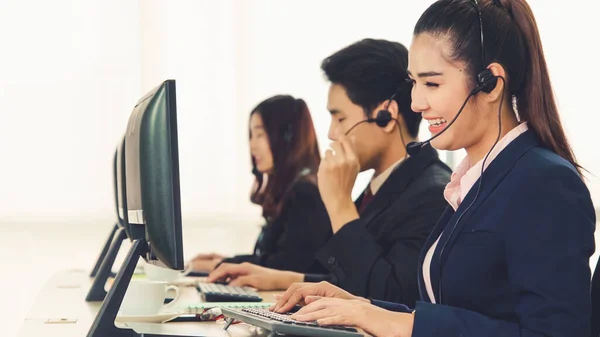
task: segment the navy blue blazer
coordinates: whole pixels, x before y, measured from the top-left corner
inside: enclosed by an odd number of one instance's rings
[[[556,154],[542,147],[532,131],[527,131],[512,142],[502,151],[484,172],[480,194],[473,206],[465,213],[466,209],[474,199],[479,181],[470,190],[455,213],[450,206],[442,216],[426,243],[420,256],[419,281],[421,301],[417,303],[412,337],[444,336],[449,337],[589,337],[591,316],[589,257],[594,253],[595,214],[589,191],[573,166]],[[432,287],[437,304],[432,304],[425,289],[422,266],[425,254],[443,231],[434,254],[431,266]],[[406,306],[384,302],[372,301],[377,305],[393,311],[406,311]],[[462,218],[451,236],[452,230],[461,214]]]

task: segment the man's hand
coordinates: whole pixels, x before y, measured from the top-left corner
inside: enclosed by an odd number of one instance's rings
[[[296,283],[290,286],[283,295],[279,297],[277,303],[270,309],[277,312],[282,313],[288,312],[290,310],[297,304],[303,304],[307,301],[304,298],[314,296],[363,301],[370,304],[370,301],[361,297],[355,296],[327,282],[323,281],[318,283]]]
[[[237,286],[249,286],[264,291],[285,289],[295,282],[303,281],[304,275],[299,273],[287,271],[283,271],[271,269],[245,262],[241,264],[232,264],[226,263],[222,264],[211,273],[207,278],[207,282],[213,282],[223,280],[230,280],[228,285]]]
[[[209,253],[211,254],[199,254],[195,256],[192,260],[192,261],[199,260],[203,260],[224,259],[225,257],[219,254],[213,253]]]
[[[321,196],[330,217],[333,232],[335,233],[347,223],[360,217],[359,216],[351,196],[352,189],[360,169],[360,164],[347,138],[343,135],[339,140],[331,144],[332,149],[327,150],[324,157],[321,162],[318,173],[318,185]]]
[[[209,272],[213,270],[223,259],[221,258],[215,258],[211,259],[197,259],[190,261],[191,269],[192,271],[205,272]]]

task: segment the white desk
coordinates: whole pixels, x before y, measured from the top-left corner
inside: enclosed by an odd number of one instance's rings
[[[101,305],[101,302],[86,302],[85,298],[91,284],[91,280],[88,276],[89,271],[79,270],[66,270],[57,273],[44,285],[18,334],[18,337],[36,337],[43,336],[80,337],[86,335]],[[144,323],[130,323],[126,325],[140,333],[168,334],[186,336],[227,336],[232,337],[267,336],[269,332],[245,324],[233,325],[226,331],[222,330],[225,324],[212,322],[179,322],[175,323],[156,324]],[[199,303],[201,299],[194,287],[180,287],[182,300],[177,304],[183,309],[192,303]],[[76,323],[45,323],[49,319],[55,319],[59,318],[75,319]],[[266,302],[274,301],[273,292],[260,293]]]

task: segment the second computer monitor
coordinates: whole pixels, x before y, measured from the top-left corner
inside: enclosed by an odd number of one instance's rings
[[[125,165],[126,156],[125,153],[125,143],[126,137],[123,136],[117,149],[115,167],[115,180],[116,196],[118,219],[120,226],[123,227],[129,239],[133,241],[133,236],[128,222],[127,213],[127,195]]]

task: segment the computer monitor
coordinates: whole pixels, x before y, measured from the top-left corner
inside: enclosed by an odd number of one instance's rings
[[[115,204],[117,216],[117,222],[113,228],[93,269],[90,275],[94,279],[86,297],[86,301],[103,301],[106,295],[105,285],[108,278],[116,275],[111,271],[123,241],[128,237],[132,240],[132,236],[127,219],[126,208],[126,192],[125,157],[125,135],[119,143],[113,159],[113,184],[115,195]]]
[[[177,134],[177,115],[175,89],[175,80],[167,80],[140,99],[131,114],[125,135],[125,171],[125,193],[122,202],[126,219],[131,233],[132,245],[87,335],[89,337],[117,336],[135,336],[135,332],[129,329],[122,329],[115,327],[114,322],[139,258],[143,257],[147,262],[178,270],[184,269],[181,221],[181,206],[179,180],[179,160]]]
[[[120,225],[120,221],[118,220],[113,226],[109,235],[103,247],[99,256],[96,261],[94,266],[90,274],[90,277],[95,277],[99,269],[107,254],[112,241]],[[112,163],[113,173],[113,184],[114,196],[117,218],[118,219],[119,208],[118,204],[118,200],[117,193],[118,195],[117,178],[117,168],[118,148],[114,154]]]
[[[119,224],[124,230],[128,238],[133,242],[133,235],[128,220],[127,211],[127,198],[126,175],[125,171],[127,166],[125,165],[126,159],[125,148],[126,140],[126,136],[123,137],[119,144],[117,151],[115,174],[117,210]]]
[[[118,186],[118,165],[119,151],[119,147],[116,148],[113,158],[113,166],[112,164],[113,172],[113,187],[115,206],[117,217],[119,217],[119,207]],[[117,222],[120,224],[120,221]]]
[[[147,262],[174,269],[184,269],[182,245],[182,235],[179,174],[177,124],[175,93],[175,82],[170,80],[157,87],[139,101],[130,117],[126,133],[126,155],[127,215],[134,237],[139,226],[145,226],[145,233],[149,248],[146,258]]]

